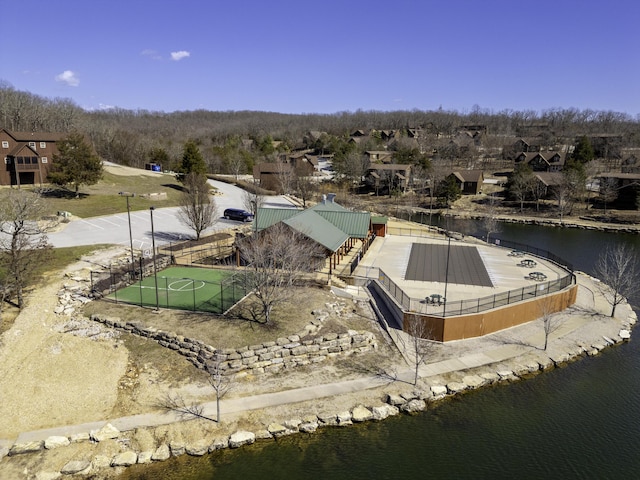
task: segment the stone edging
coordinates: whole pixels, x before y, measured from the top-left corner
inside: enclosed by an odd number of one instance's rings
[[[210,373],[219,371],[225,375],[238,375],[272,373],[288,368],[316,363],[341,355],[366,352],[378,348],[375,336],[372,332],[350,330],[345,333],[331,333],[304,340],[297,334],[270,342],[233,349],[217,349],[198,340],[145,326],[140,322],[123,322],[116,318],[102,317],[96,314],[90,319],[104,325],[157,341],[162,346],[168,348],[185,357],[196,367]],[[324,315],[317,315],[316,322],[321,322]]]
[[[548,227],[571,228],[598,231],[613,233],[621,233],[640,234],[640,226],[636,225],[628,225],[620,224],[615,226],[611,225],[590,223],[578,223],[571,221],[562,221],[558,219],[549,219],[530,217],[512,217],[499,215],[495,217],[498,222],[541,226]],[[460,212],[451,211],[447,214],[454,218],[477,220],[486,219],[486,215],[474,213]]]
[[[613,339],[604,339],[601,343],[593,344],[588,347],[578,346],[574,351],[540,361],[532,361],[527,365],[515,364],[509,367],[495,365],[484,373],[475,373],[464,376],[461,381],[430,385],[427,390],[414,390],[408,393],[384,395],[384,403],[371,406],[358,405],[349,410],[338,412],[322,412],[288,420],[281,423],[275,422],[254,431],[238,430],[227,437],[204,438],[188,443],[181,439],[169,440],[159,444],[153,450],[137,451],[129,448],[133,431],[121,432],[107,422],[101,429],[74,435],[69,437],[53,436],[44,440],[15,444],[10,448],[0,448],[0,457],[33,453],[62,447],[79,442],[97,443],[110,440],[118,442],[122,451],[112,456],[96,455],[90,460],[71,460],[58,472],[40,472],[41,476],[56,478],[60,474],[89,474],[111,467],[124,467],[161,461],[181,455],[201,456],[221,449],[241,447],[259,441],[275,440],[280,437],[300,433],[314,433],[318,428],[347,426],[368,421],[380,421],[400,413],[413,414],[427,409],[450,397],[486,387],[525,379],[584,356],[593,356],[608,347],[626,340],[629,336],[623,335]],[[630,319],[632,325],[636,319]]]

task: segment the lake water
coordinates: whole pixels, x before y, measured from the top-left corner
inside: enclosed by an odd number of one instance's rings
[[[124,478],[143,479],[227,480],[232,479],[412,479],[421,478],[484,479],[621,479],[640,478],[640,345],[635,332],[631,342],[605,350],[600,356],[586,358],[528,380],[473,392],[444,403],[438,407],[414,416],[400,416],[381,422],[342,428],[325,428],[312,435],[300,434],[235,450],[224,450],[202,458],[182,457],[147,467],[138,466],[129,470]],[[630,244],[640,256],[640,236],[505,224],[494,237],[525,243],[548,250],[572,263],[576,269],[591,273],[598,255],[606,245],[622,242]],[[450,228],[469,234],[482,234],[475,222],[459,222],[450,223]],[[639,298],[632,298],[632,304],[637,305]]]

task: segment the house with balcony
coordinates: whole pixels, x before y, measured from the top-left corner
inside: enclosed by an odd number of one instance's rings
[[[5,129],[0,129],[0,156],[3,160],[3,165],[0,169],[0,185],[41,185],[45,183],[52,164],[53,156],[59,152],[55,144],[64,138],[67,134],[59,133],[27,132],[16,132]]]

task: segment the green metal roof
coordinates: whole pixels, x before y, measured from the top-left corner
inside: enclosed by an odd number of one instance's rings
[[[349,237],[358,238],[366,238],[369,231],[370,221],[370,213],[366,212],[338,211],[329,211],[321,210],[315,212],[319,215],[342,231],[348,234]]]
[[[337,251],[350,236],[338,228],[325,219],[316,212],[312,210],[306,210],[282,222],[333,252]]]
[[[327,201],[305,210],[300,210],[288,208],[259,208],[254,220],[256,230],[261,231],[278,223],[282,222],[328,249],[334,253],[348,238],[366,238],[369,231],[371,216],[369,212],[353,212],[332,201]]]
[[[372,215],[371,218],[371,223],[374,224],[387,224],[388,222],[388,217],[384,216],[376,216]]]
[[[292,217],[301,213],[301,210],[290,208],[265,208],[259,207],[257,213],[254,219],[256,223],[255,227],[257,231],[260,231],[282,221]]]
[[[326,200],[321,202],[310,208],[311,210],[320,211],[332,211],[345,212],[349,212],[349,210],[342,206],[332,201]]]

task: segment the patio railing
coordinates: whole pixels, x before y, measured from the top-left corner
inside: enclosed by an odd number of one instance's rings
[[[437,303],[433,303],[426,298],[412,298],[397,285],[383,270],[378,268],[378,280],[395,300],[407,311],[417,312],[435,316],[456,316],[477,313],[544,295],[560,291],[577,281],[569,263],[545,250],[519,243],[501,240],[498,244],[502,247],[511,248],[515,250],[529,253],[550,260],[560,266],[566,271],[566,275],[558,279],[545,282],[539,282],[535,284],[480,298],[455,301],[441,301]]]

